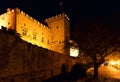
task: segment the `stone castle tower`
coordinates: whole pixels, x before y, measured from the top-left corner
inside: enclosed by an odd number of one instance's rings
[[[21,37],[24,41],[28,41],[27,42],[41,47],[46,48],[50,50],[52,50],[56,52],[63,53],[65,53],[65,49],[64,48],[67,40],[68,42],[70,38],[70,26],[69,19],[66,14],[63,13],[47,19],[45,19],[43,23],[41,23],[25,13],[19,9],[18,8],[12,9],[8,8],[6,13],[0,15],[0,27],[4,26],[5,27],[8,29],[10,29],[14,30],[18,33],[19,33]]]

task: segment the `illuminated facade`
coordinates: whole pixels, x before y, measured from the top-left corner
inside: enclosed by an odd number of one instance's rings
[[[44,24],[39,22],[25,13],[19,9],[18,8],[12,9],[8,8],[6,13],[0,15],[0,29],[2,26],[8,28],[6,29],[11,29],[16,31],[16,32],[20,34],[20,35],[23,40],[38,46],[51,50],[61,53],[64,53],[65,41],[69,41],[70,35],[70,26],[69,19],[64,13],[50,18],[44,20]]]
[[[74,57],[78,57],[79,53],[79,47],[77,43],[76,43],[72,40],[70,40],[70,56]]]

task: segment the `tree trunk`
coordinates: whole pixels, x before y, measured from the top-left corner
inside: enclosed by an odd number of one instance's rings
[[[97,62],[95,62],[94,65],[94,78],[98,79],[96,78],[98,78],[98,68],[99,66]]]

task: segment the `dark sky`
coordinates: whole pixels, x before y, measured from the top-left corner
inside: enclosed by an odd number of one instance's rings
[[[119,0],[0,0],[0,13],[1,13],[5,12],[8,7],[15,8],[13,7],[17,7],[19,8],[34,18],[38,20],[39,20],[39,21],[44,19],[55,15],[61,13],[61,8],[60,3],[61,1],[63,2],[62,6],[64,11],[69,17],[71,20],[72,25],[74,25],[77,20],[89,20],[87,21],[94,20],[96,18],[100,18],[109,23],[111,23],[112,22],[113,24],[120,23],[120,2]]]

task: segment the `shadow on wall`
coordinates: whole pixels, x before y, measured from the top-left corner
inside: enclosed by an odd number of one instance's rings
[[[79,78],[85,77],[87,75],[86,71],[87,67],[86,69],[87,66],[84,64],[80,63],[76,63],[72,68],[72,69],[68,77],[68,80],[77,80]]]
[[[24,81],[28,80],[32,82],[31,79],[35,81],[33,82],[40,82],[46,79],[51,78],[51,70],[52,72],[53,77],[59,75],[65,75],[66,71],[67,70],[65,65],[62,65],[66,63],[66,60],[67,56],[50,50],[40,47],[33,45],[22,40],[19,35],[13,32],[12,34],[12,30],[9,30],[3,27],[2,28],[0,31],[0,62],[1,60],[0,65],[0,82],[8,82],[13,79],[16,82],[26,82]],[[1,77],[5,76],[4,77],[4,78]],[[8,81],[5,80],[7,79]]]
[[[65,64],[63,64],[61,70],[61,74],[63,75],[67,73],[67,69]]]
[[[65,81],[69,82],[73,82],[78,79],[81,78],[85,77],[87,75],[86,72],[86,68],[87,70],[86,65],[79,63],[80,64],[76,63],[72,68],[71,72],[67,73],[66,70],[66,66],[64,65],[62,65],[61,72],[61,74],[57,76],[51,78],[43,81],[44,82],[65,82]]]

